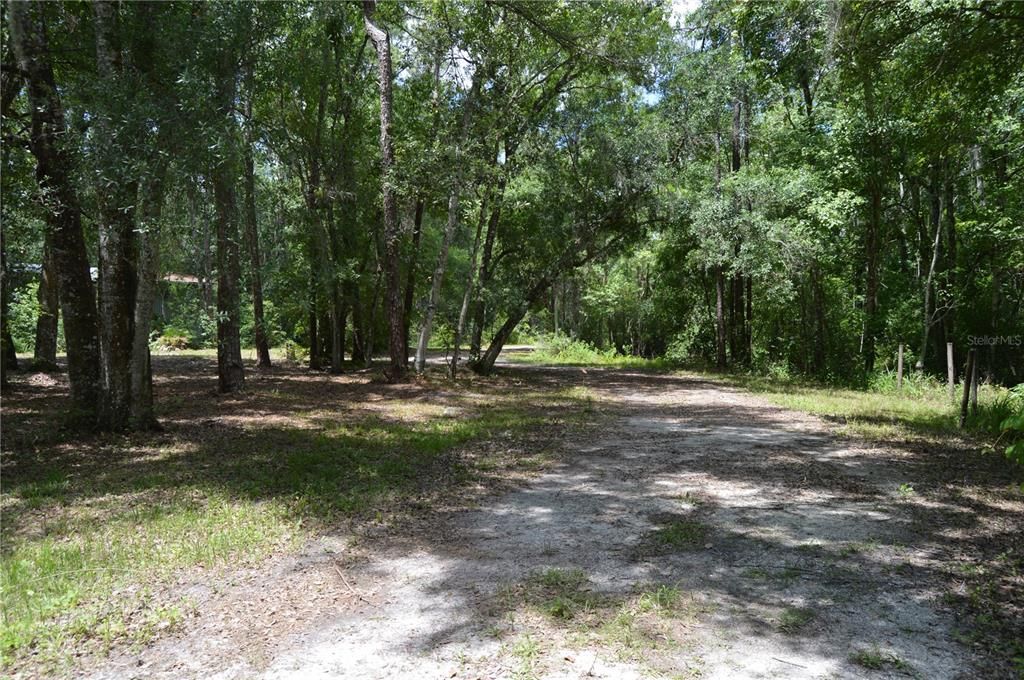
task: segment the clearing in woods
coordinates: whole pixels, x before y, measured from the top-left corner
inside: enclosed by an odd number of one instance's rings
[[[477,397],[494,399],[514,384],[526,400],[563,417],[545,420],[511,419],[469,443],[532,465],[477,464],[475,470],[497,470],[499,479],[453,486],[446,476],[447,456],[432,464],[432,484],[448,489],[446,498],[408,502],[395,521],[347,521],[246,567],[188,570],[154,597],[187,599],[190,612],[142,644],[118,645],[74,662],[68,671],[84,677],[353,678],[642,678],[1014,677],[1000,642],[977,627],[970,610],[971,596],[984,587],[1019,597],[1019,573],[988,578],[994,550],[1021,535],[1022,497],[999,472],[1002,462],[955,449],[903,448],[835,437],[828,424],[695,375],[557,367],[505,368],[501,378],[467,384]],[[369,375],[311,378],[286,367],[256,378],[243,396],[214,401],[205,360],[160,359],[176,373],[157,387],[175,395],[163,437],[178,438],[249,406],[233,425],[255,442],[275,443],[300,405],[291,399],[275,412],[272,397],[304,384],[321,399],[305,423],[317,428],[370,404],[380,415],[410,399],[450,420],[463,418],[454,392],[437,383],[394,387],[371,382]]]

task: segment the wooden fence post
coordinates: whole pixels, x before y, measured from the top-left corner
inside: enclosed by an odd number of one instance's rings
[[[956,372],[954,362],[953,342],[947,342],[947,363],[948,385],[948,390],[950,399],[953,399],[955,395],[955,378]]]
[[[961,429],[964,428],[967,419],[969,398],[973,381],[973,374],[975,367],[975,362],[976,350],[972,347],[969,351],[963,383],[963,393],[961,401],[959,422],[957,426]]]
[[[897,376],[898,390],[902,392],[903,384],[904,356],[904,344],[900,342],[899,346],[898,355]]]

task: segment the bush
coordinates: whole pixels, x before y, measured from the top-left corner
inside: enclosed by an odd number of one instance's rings
[[[8,311],[8,328],[18,352],[33,352],[34,348],[36,324],[39,312],[39,307],[37,299],[38,281],[32,281],[23,287],[12,290]]]
[[[907,371],[905,366],[903,381],[903,394],[917,397],[929,395],[934,396],[947,395],[947,388],[943,382],[934,376],[913,371]],[[871,391],[883,394],[895,394],[899,392],[898,377],[895,371],[882,369],[868,376],[868,386]]]
[[[150,344],[154,349],[161,350],[171,350],[171,351],[188,349],[193,347],[194,343],[192,335],[188,330],[172,325],[166,325],[160,335]]]
[[[1007,457],[1020,465],[1024,465],[1024,384],[1020,384],[1000,395],[983,409],[979,403],[978,424],[983,424],[995,431],[993,424],[997,421],[1000,433],[1000,441],[1006,444],[1005,453]]]
[[[309,348],[299,344],[291,340],[287,340],[284,344],[285,356],[286,360],[292,362],[303,362],[309,357]]]
[[[1007,447],[1005,452],[1007,457],[1020,465],[1024,465],[1024,414],[1019,414],[1006,419],[1001,424],[1004,436],[1009,435],[1011,442]]]
[[[544,362],[567,364],[595,364],[608,363],[616,357],[615,349],[599,350],[589,343],[563,335],[550,335],[540,339],[540,346],[534,353],[537,359]]]

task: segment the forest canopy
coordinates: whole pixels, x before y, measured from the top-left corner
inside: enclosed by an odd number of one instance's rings
[[[105,429],[145,428],[154,423],[150,351],[216,347],[220,391],[242,390],[248,369],[241,348],[256,347],[257,368],[270,366],[272,346],[318,370],[340,372],[387,352],[385,375],[394,382],[425,368],[429,350],[443,350],[453,375],[462,364],[488,374],[506,343],[552,338],[618,354],[805,375],[846,384],[863,383],[892,364],[902,344],[908,368],[944,376],[951,342],[957,367],[973,347],[984,379],[1010,384],[1021,382],[1024,282],[1024,8],[1012,2],[926,0],[779,2],[544,2],[184,2],[4,3],[2,68],[3,370],[27,361],[46,369],[65,351],[72,399],[83,422]]]

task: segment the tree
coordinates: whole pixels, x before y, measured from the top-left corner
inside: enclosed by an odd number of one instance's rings
[[[394,144],[392,137],[392,120],[393,116],[392,87],[391,41],[389,33],[376,20],[376,1],[364,0],[363,5],[365,29],[377,53],[380,108],[380,141],[383,213],[384,265],[386,306],[388,316],[390,365],[387,374],[389,381],[395,382],[403,380],[407,371],[405,338],[400,276],[400,236],[394,175],[395,171]]]
[[[67,343],[68,367],[72,404],[79,416],[91,421],[100,402],[98,322],[94,292],[82,228],[78,192],[72,181],[74,160],[70,151],[63,142],[66,128],[59,90],[55,84],[45,17],[47,7],[13,0],[9,6],[11,40],[25,79],[32,116],[31,149],[37,163],[37,176],[47,209],[47,222],[57,267],[59,294]]]
[[[241,390],[244,383],[244,367],[241,356],[240,325],[240,300],[239,291],[240,277],[238,214],[236,198],[237,157],[236,126],[232,116],[235,98],[236,64],[235,55],[227,49],[219,58],[216,86],[217,113],[223,130],[221,153],[211,173],[216,212],[217,270],[217,329],[218,383],[220,392],[227,393]]]

